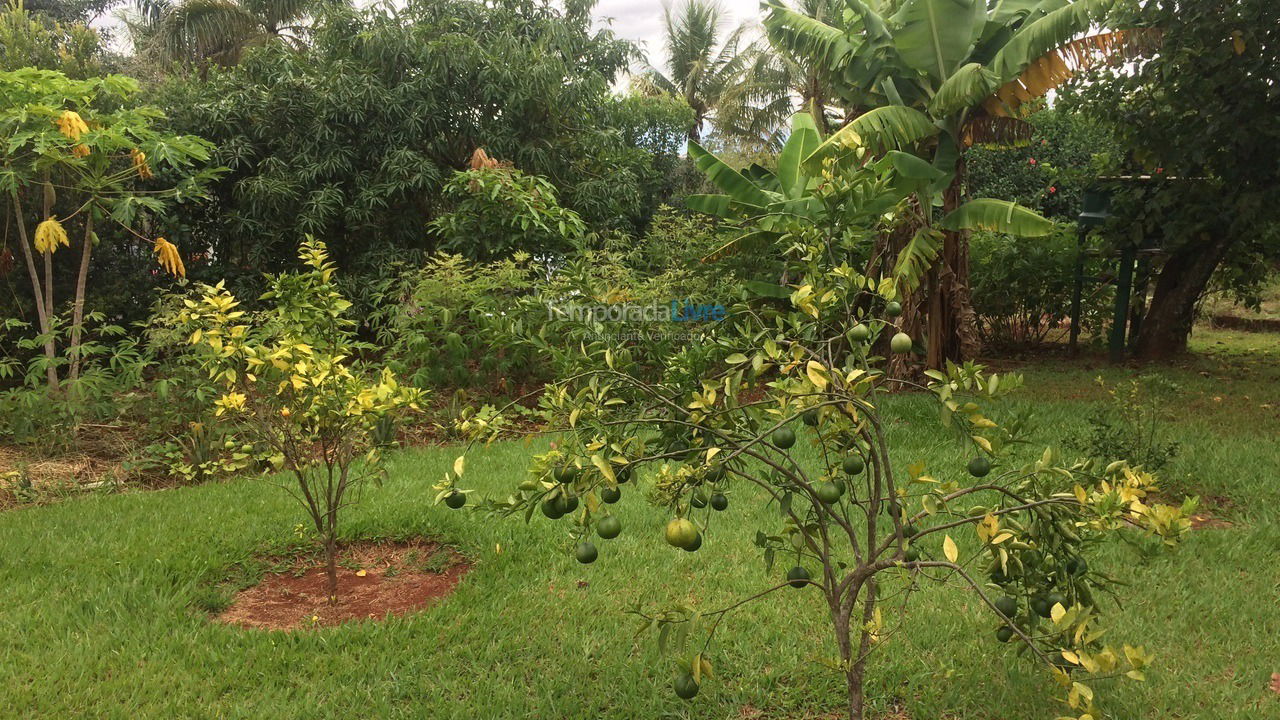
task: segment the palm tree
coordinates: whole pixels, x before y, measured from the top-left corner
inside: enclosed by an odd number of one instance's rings
[[[302,47],[309,28],[309,20],[323,5],[342,0],[136,0],[135,10],[125,21],[136,46],[171,60],[228,65],[236,63],[245,49],[274,42],[283,42],[295,47]]]
[[[688,132],[689,139],[699,140],[707,123],[711,122],[722,135],[752,142],[767,140],[794,110],[785,80],[772,71],[772,57],[767,44],[750,41],[751,28],[744,24],[732,30],[720,41],[727,19],[725,10],[714,0],[682,0],[677,6],[666,5],[663,18],[666,47],[665,70],[651,66],[642,78],[642,87],[682,97],[694,112],[694,121]]]
[[[845,0],[845,11],[824,16],[771,4],[765,23],[772,44],[787,54],[803,58],[830,82],[848,123],[824,142],[824,152],[839,156],[856,147],[908,149],[926,158],[946,174],[934,186],[935,203],[949,213],[961,204],[964,192],[964,149],[976,143],[1011,143],[1029,139],[1030,127],[1022,118],[1031,103],[1084,69],[1103,61],[1142,54],[1158,43],[1159,35],[1149,31],[1118,31],[1087,35],[1113,3],[1109,0],[1001,0],[989,3],[985,0]],[[975,315],[968,295],[968,241],[960,232],[947,232],[939,249],[941,260],[929,272],[927,294],[916,315],[928,317],[928,365],[940,368],[945,361],[973,357],[979,347]]]

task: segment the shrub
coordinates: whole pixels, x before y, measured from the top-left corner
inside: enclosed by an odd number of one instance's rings
[[[1043,343],[1052,331],[1063,326],[1070,315],[1078,244],[1071,228],[1064,226],[1056,233],[1038,238],[1017,238],[989,232],[975,232],[970,240],[971,292],[983,342],[995,347],[1031,346]],[[1082,326],[1097,329],[1104,327],[1112,294],[1111,287],[1087,283],[1084,289],[1082,308]],[[1089,258],[1084,269],[1086,275],[1096,275],[1103,267],[1097,258]]]
[[[273,450],[272,466],[294,477],[297,498],[305,508],[324,547],[330,602],[337,602],[336,548],[340,511],[352,502],[349,492],[365,481],[381,477],[381,448],[394,441],[394,422],[401,411],[417,407],[420,391],[400,385],[389,369],[377,370],[353,358],[359,348],[352,334],[355,323],[344,315],[351,305],[336,290],[332,281],[333,269],[323,243],[307,240],[298,253],[308,271],[274,275],[264,299],[270,308],[252,317],[237,308],[240,303],[221,286],[200,285],[194,298],[185,299],[179,317],[192,345],[199,350],[210,377],[223,386],[223,394],[212,403],[216,416],[235,424],[246,437]]]

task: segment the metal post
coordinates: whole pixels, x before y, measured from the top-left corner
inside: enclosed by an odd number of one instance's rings
[[[1110,341],[1110,362],[1118,363],[1124,361],[1125,353],[1126,329],[1128,322],[1129,303],[1131,298],[1135,256],[1136,251],[1133,245],[1128,245],[1122,250],[1119,263],[1114,315]]]
[[[1084,279],[1084,253],[1087,230],[1081,226],[1078,235],[1078,245],[1074,273],[1074,283],[1070,314],[1069,354],[1074,355],[1078,352],[1078,339],[1080,332],[1080,319]]]

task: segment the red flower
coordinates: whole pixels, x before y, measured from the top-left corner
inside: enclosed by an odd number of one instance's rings
[[[1034,158],[1030,158],[1029,160],[1029,164],[1034,166],[1036,163],[1036,159]]]
[[[1049,193],[1053,194],[1057,192],[1056,186],[1051,186],[1049,189]]]

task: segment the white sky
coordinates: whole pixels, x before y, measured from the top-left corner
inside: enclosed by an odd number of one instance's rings
[[[603,26],[607,18],[612,18],[611,28],[620,37],[637,42],[647,54],[651,63],[661,65],[665,52],[662,29],[663,0],[599,0],[594,12],[598,24]],[[729,19],[722,31],[722,37],[744,21],[756,22],[759,18],[759,0],[719,0]]]

